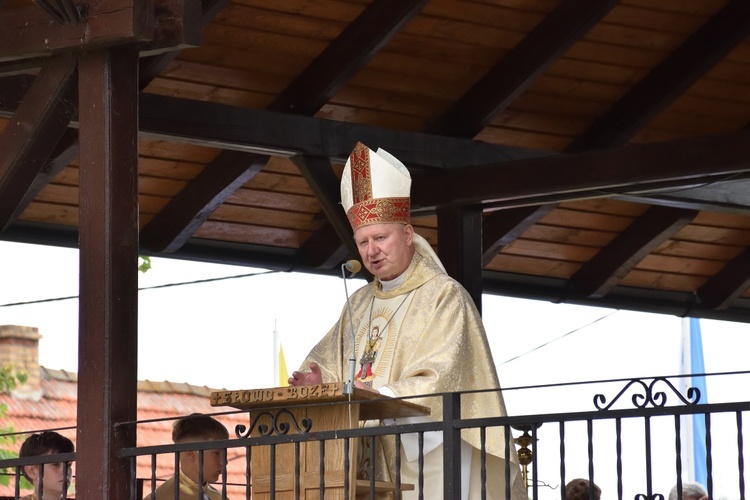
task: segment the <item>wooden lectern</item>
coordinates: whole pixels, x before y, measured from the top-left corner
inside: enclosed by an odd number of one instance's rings
[[[318,432],[356,428],[360,421],[430,415],[427,407],[356,388],[351,396],[351,404],[345,404],[350,396],[342,393],[343,383],[329,383],[309,386],[270,388],[266,389],[211,392],[211,406],[228,406],[249,411],[250,437],[276,434],[276,432],[260,432],[259,427],[273,428],[274,423],[289,426],[288,434],[304,432],[305,422],[311,423],[308,432]],[[252,496],[254,500],[270,498],[272,470],[274,481],[275,498],[282,500],[295,498],[295,443],[275,445],[275,460],[271,461],[271,446],[258,446],[251,449],[251,468]],[[325,499],[354,499],[356,493],[369,491],[370,481],[356,481],[359,438],[349,441],[349,495],[344,491],[345,451],[343,439],[325,441],[324,464]],[[300,442],[299,455],[299,491],[301,499],[320,499],[320,441]],[[378,481],[375,488],[379,492],[395,491],[395,484]],[[414,489],[413,485],[400,484],[402,490]]]

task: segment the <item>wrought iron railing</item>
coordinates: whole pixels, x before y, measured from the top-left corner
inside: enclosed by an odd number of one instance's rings
[[[400,440],[404,435],[416,433],[421,442],[425,433],[435,431],[443,433],[444,481],[444,498],[459,498],[461,488],[459,438],[466,429],[479,428],[483,436],[489,429],[497,428],[508,437],[524,466],[529,498],[545,500],[565,499],[564,485],[573,478],[584,477],[599,485],[604,499],[664,500],[673,486],[680,488],[689,477],[685,466],[687,443],[681,434],[684,416],[696,416],[705,426],[705,485],[710,499],[745,500],[746,455],[747,450],[744,429],[750,401],[698,404],[700,396],[694,389],[681,393],[669,379],[658,377],[650,379],[631,379],[608,383],[608,389],[590,396],[591,406],[588,411],[464,419],[460,418],[462,394],[440,394],[444,413],[439,421],[319,431],[316,422],[298,418],[283,408],[270,408],[248,414],[247,426],[236,428],[229,440],[121,449],[117,455],[131,464],[132,498],[141,498],[157,487],[180,467],[179,452],[197,450],[200,455],[211,449],[221,449],[224,462],[221,480],[213,486],[227,498],[251,498],[254,487],[257,497],[277,498],[274,492],[284,490],[293,498],[303,498],[301,464],[313,454],[325,466],[317,468],[315,482],[319,495],[335,486],[351,492],[350,471],[359,465],[349,458],[349,452],[359,440],[374,440],[391,435]],[[369,480],[358,483],[365,497],[374,498],[377,491],[393,491],[393,497],[407,487],[397,475],[389,486],[376,482],[373,468]],[[325,458],[336,445],[344,449],[341,464],[344,474],[338,477],[327,470]],[[271,470],[261,496],[254,469],[255,460],[262,459]],[[483,467],[482,481],[491,482],[502,476],[508,479],[518,468],[509,465],[500,471]],[[44,456],[24,459],[0,460],[0,467],[16,470],[24,465],[46,461]],[[294,464],[280,462],[284,448],[293,449]],[[150,474],[137,474],[136,463],[148,462]],[[421,479],[413,485],[417,498],[424,484]],[[375,458],[370,456],[370,467],[374,467]],[[11,482],[19,476],[11,473]]]

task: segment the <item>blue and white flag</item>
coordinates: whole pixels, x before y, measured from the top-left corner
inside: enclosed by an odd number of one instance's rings
[[[683,471],[687,476],[685,480],[705,485],[707,480],[706,459],[706,431],[704,414],[695,414],[681,416],[681,432]],[[681,375],[705,374],[701,333],[699,318],[683,318],[682,332]],[[687,391],[689,387],[697,388],[700,392],[699,404],[708,404],[705,376],[685,377],[680,379],[680,385],[683,396],[687,396]]]

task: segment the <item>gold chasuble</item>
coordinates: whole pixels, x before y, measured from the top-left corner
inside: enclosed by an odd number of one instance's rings
[[[466,290],[446,274],[426,241],[415,234],[415,255],[403,278],[403,282],[393,290],[385,292],[377,279],[355,292],[350,299],[356,342],[356,378],[387,394],[396,397],[499,388],[498,378],[480,316]],[[338,322],[312,350],[300,370],[309,370],[310,362],[316,362],[321,370],[324,383],[348,381],[348,360],[352,351],[349,313],[346,305]],[[487,464],[487,499],[505,498],[505,442],[502,429],[490,428],[486,438]],[[481,488],[478,454],[481,447],[479,428],[461,432],[465,443],[462,449],[463,498],[480,498]],[[493,392],[462,395],[461,418],[473,418],[506,416],[502,394]],[[436,450],[425,453],[424,498],[442,498],[442,439],[439,434]],[[395,439],[391,436],[379,441],[376,466],[376,479],[394,481],[396,456]],[[416,481],[417,460],[407,451],[402,457],[402,482],[415,483],[415,492],[404,492],[404,498],[417,498]],[[511,441],[511,473],[513,500],[527,498],[513,445]],[[432,420],[442,420],[442,400],[439,396],[409,400],[430,407]]]

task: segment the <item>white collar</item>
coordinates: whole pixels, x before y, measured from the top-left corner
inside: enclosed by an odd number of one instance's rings
[[[395,289],[401,286],[405,280],[406,274],[405,270],[401,275],[391,280],[386,281],[384,280],[380,280],[381,286],[382,291],[387,292]]]

